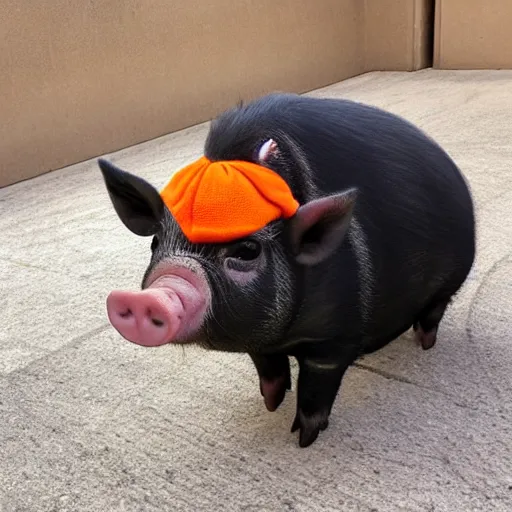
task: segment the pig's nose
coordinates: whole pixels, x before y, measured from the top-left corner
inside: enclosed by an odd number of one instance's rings
[[[181,320],[180,312],[176,310],[176,304],[165,291],[158,289],[150,289],[138,292],[122,291],[112,291],[107,300],[107,310],[110,322],[124,338],[134,343],[145,346],[157,346],[171,341],[179,327]]]
[[[143,320],[148,320],[157,327],[163,327],[165,324],[165,320],[158,318],[158,312],[153,311],[149,306],[144,313]],[[129,306],[123,307],[121,304],[120,307],[117,311],[117,313],[124,321],[128,322],[133,321],[138,321],[132,310]]]

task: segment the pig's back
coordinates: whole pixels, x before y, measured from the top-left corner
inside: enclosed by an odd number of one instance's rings
[[[290,94],[273,94],[251,103],[240,109],[227,112],[219,117],[212,126],[206,143],[205,154],[213,159],[255,159],[255,151],[261,142],[280,133],[286,133],[305,153],[317,185],[322,193],[331,193],[355,186],[360,190],[359,210],[370,223],[372,212],[394,217],[396,213],[406,222],[421,222],[417,215],[423,211],[425,219],[443,215],[443,204],[436,203],[443,199],[448,200],[451,211],[460,210],[465,218],[467,209],[472,210],[472,202],[464,180],[454,163],[441,147],[410,123],[390,113],[368,106],[345,100],[312,98]],[[282,173],[289,182],[294,182],[293,169],[291,174]],[[395,206],[389,209],[390,201]]]
[[[378,109],[343,100],[319,99],[287,94],[269,96],[223,116],[212,127],[205,150],[212,158],[237,158],[254,159],[254,150],[260,142],[279,133],[284,133],[298,145],[307,157],[315,182],[321,193],[331,193],[355,186],[360,192],[354,214],[370,258],[366,270],[372,281],[370,325],[366,326],[371,338],[391,337],[410,326],[418,312],[442,287],[457,289],[469,272],[474,256],[474,224],[472,199],[465,182],[452,160],[439,146],[411,124],[400,118]],[[338,270],[330,269],[331,282],[345,282],[341,260]],[[322,269],[315,269],[313,273],[312,279],[319,279]],[[339,255],[347,255],[348,238]],[[283,176],[291,183],[297,182],[293,175]],[[333,274],[339,272],[338,280]]]

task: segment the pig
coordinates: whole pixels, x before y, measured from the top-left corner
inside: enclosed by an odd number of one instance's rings
[[[412,328],[419,346],[426,350],[435,346],[440,321],[469,274],[475,258],[475,227],[474,208],[469,184],[452,159],[432,138],[404,118],[379,108],[344,99],[324,98],[277,92],[228,108],[211,121],[204,145],[204,155],[212,161],[248,161],[272,170],[285,180],[300,206],[292,217],[276,219],[250,235],[224,243],[196,243],[188,239],[165,204],[158,190],[145,180],[100,157],[98,164],[111,201],[122,223],[137,236],[152,237],[150,260],[139,291],[112,291],[106,300],[110,322],[125,339],[143,346],[194,343],[206,349],[246,354],[253,362],[266,408],[275,412],[291,388],[289,357],[298,361],[296,413],[290,432],[298,432],[298,445],[303,448],[312,445],[327,425],[346,370],[361,356],[377,351]]]

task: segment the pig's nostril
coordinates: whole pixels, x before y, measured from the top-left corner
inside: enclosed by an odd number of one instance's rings
[[[130,310],[129,308],[124,311],[119,313],[119,315],[123,318],[127,318],[131,316],[132,314],[131,308]]]
[[[162,327],[164,324],[164,322],[156,318],[151,318],[151,322],[156,326],[158,327]]]
[[[161,327],[164,326],[164,321],[156,317],[151,310],[148,310],[146,313],[152,324],[157,327]]]

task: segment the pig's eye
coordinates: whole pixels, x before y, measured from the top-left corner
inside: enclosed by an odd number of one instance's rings
[[[159,244],[159,241],[157,237],[155,236],[154,236],[151,243],[151,251],[155,251]]]
[[[261,244],[254,240],[246,240],[235,245],[229,247],[224,254],[224,260],[223,264],[226,272],[229,277],[236,282],[241,285],[247,284],[258,276],[258,271],[265,262],[265,255]]]
[[[237,245],[229,250],[227,254],[227,258],[233,258],[237,260],[249,261],[257,259],[261,253],[262,247],[258,242],[250,240],[252,241],[245,241]]]

